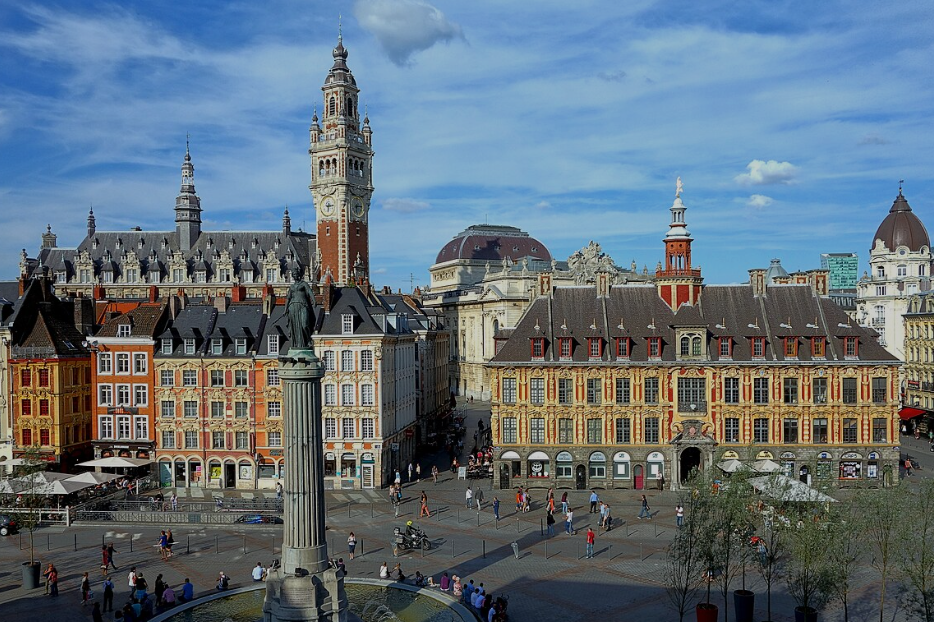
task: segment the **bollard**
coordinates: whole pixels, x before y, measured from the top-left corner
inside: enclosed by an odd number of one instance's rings
[[[485,540],[483,540],[482,543],[482,557],[485,558],[486,558],[486,553]]]
[[[459,508],[457,508],[457,513],[456,515],[458,525],[460,523],[459,516]]]
[[[480,514],[478,511],[477,516],[477,525],[479,528],[480,524]]]
[[[520,528],[520,521],[519,516],[516,517],[517,533],[521,533]]]
[[[374,518],[374,505],[371,501],[370,505],[371,507],[371,518]]]
[[[22,533],[20,530],[19,535],[19,547],[21,551],[22,549]]]
[[[245,555],[247,551],[246,550],[246,542],[245,533],[243,536],[243,554]]]
[[[133,541],[134,539],[131,534],[129,543],[130,547],[129,546],[131,554],[133,551]]]
[[[655,536],[657,539],[658,535],[658,528],[657,523],[654,523],[655,532]]]
[[[349,500],[347,505],[348,509],[348,518],[352,517],[351,516],[351,503]]]
[[[219,552],[218,537],[216,534],[215,539],[215,550],[216,554],[219,554]]]
[[[548,557],[548,553],[547,548],[548,544],[548,540],[545,540],[545,544],[544,548],[545,554],[545,558],[547,561]]]
[[[424,547],[420,545],[419,547],[421,551],[421,557],[424,558]]]
[[[50,540],[50,536],[48,533],[47,535],[47,550],[51,550]]]
[[[364,542],[362,538],[361,539],[359,543],[360,545],[360,554],[362,557],[365,553],[364,552]]]
[[[520,559],[519,558],[519,546],[517,542],[512,542],[511,545],[516,560]]]
[[[451,543],[452,541],[452,559],[455,558],[455,542],[453,538],[452,537]]]
[[[102,534],[102,547],[105,546],[105,534]]]
[[[77,551],[77,535],[75,532],[74,537],[74,551]]]
[[[189,534],[186,538],[186,554],[190,554],[190,536]]]
[[[540,534],[543,538],[544,536],[544,523],[543,519],[540,519]]]

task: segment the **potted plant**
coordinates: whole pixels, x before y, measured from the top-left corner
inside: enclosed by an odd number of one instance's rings
[[[29,535],[29,545],[30,557],[28,562],[23,562],[22,569],[22,579],[24,589],[34,589],[40,586],[40,565],[35,556],[34,533],[41,523],[41,511],[46,497],[43,491],[44,481],[40,475],[44,468],[44,463],[40,460],[40,456],[37,446],[29,449],[23,458],[23,463],[19,469],[19,476],[11,480],[17,499],[15,509],[12,513],[18,529],[27,531]]]

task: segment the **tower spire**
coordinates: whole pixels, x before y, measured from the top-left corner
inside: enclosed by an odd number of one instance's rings
[[[671,219],[669,230],[664,239],[665,247],[665,262],[656,270],[656,281],[660,295],[675,312],[682,304],[694,304],[699,299],[702,281],[700,270],[691,267],[691,235],[687,228],[685,217],[686,207],[682,201],[683,185],[679,176],[676,182],[676,196],[670,209]]]
[[[190,151],[190,135],[186,135],[186,152],[181,169],[181,185],[179,194],[176,199],[175,211],[176,230],[181,250],[190,250],[200,237],[201,215],[200,199],[196,194],[194,182],[194,167],[191,160]]]
[[[90,206],[89,215],[87,221],[87,230],[88,238],[92,237],[96,230],[96,221],[93,210],[93,205]]]

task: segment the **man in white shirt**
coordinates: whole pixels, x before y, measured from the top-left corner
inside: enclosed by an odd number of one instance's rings
[[[257,562],[257,565],[253,568],[252,573],[252,578],[254,582],[262,581],[265,573],[265,570],[261,562]]]
[[[472,489],[469,485],[466,490],[465,498],[466,500],[466,508],[469,509],[471,508],[473,497],[473,493]]]
[[[127,577],[128,581],[128,586],[131,592],[131,596],[134,596],[136,591],[137,577],[136,572],[136,568],[132,567]]]

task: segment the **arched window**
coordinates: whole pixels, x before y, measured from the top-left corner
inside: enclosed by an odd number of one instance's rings
[[[347,115],[352,117],[353,115],[353,101],[351,97],[348,97],[347,100],[346,109],[346,113]]]
[[[701,337],[695,336],[692,340],[692,355],[697,356],[701,356]]]
[[[897,276],[899,277],[903,277],[907,276],[908,269],[906,264],[901,264],[897,266]]]
[[[690,353],[690,340],[688,336],[683,336],[680,341],[680,354],[683,356],[688,356]]]
[[[336,102],[335,98],[331,95],[329,102],[329,115],[335,115],[336,111]]]
[[[499,329],[499,323],[497,319],[494,319],[492,325],[492,332],[495,336]]]

